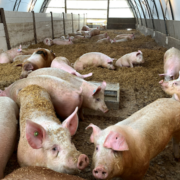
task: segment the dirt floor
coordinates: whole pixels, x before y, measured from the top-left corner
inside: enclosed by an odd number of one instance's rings
[[[85,127],[92,123],[103,129],[110,125],[114,124],[123,119],[126,118],[143,107],[159,98],[165,97],[169,97],[162,91],[158,82],[163,79],[157,75],[163,72],[163,55],[167,49],[158,45],[150,36],[145,37],[135,30],[130,31],[122,30],[107,30],[105,31],[101,31],[101,33],[107,32],[110,38],[114,38],[117,34],[124,33],[135,33],[135,39],[125,42],[110,44],[112,43],[101,44],[97,44],[91,39],[82,40],[72,45],[66,46],[60,46],[54,45],[50,47],[47,46],[42,43],[36,45],[32,45],[28,48],[37,48],[39,47],[53,50],[56,54],[56,56],[63,56],[69,59],[71,63],[74,63],[78,57],[88,52],[101,52],[113,58],[119,58],[125,54],[139,50],[143,52],[145,63],[141,65],[138,65],[133,68],[118,68],[115,70],[109,70],[105,68],[97,67],[89,67],[79,73],[83,74],[93,72],[93,76],[85,80],[91,81],[103,81],[120,84],[120,104],[118,117],[105,117],[89,115],[85,115],[85,121],[80,121],[78,132],[73,138],[73,140],[78,150],[88,155],[91,162],[94,146],[88,141],[92,130],[85,131]],[[160,153],[157,157],[152,160],[149,169],[144,178],[144,180],[154,180],[158,179],[169,180],[176,180],[180,179],[180,163],[176,162],[172,154],[172,141],[166,147],[164,151]],[[19,79],[21,68],[15,66],[18,62],[10,64],[0,64],[0,89],[3,89],[15,81]],[[8,174],[19,167],[16,157],[16,152],[15,152],[9,162],[5,173]],[[93,180],[90,165],[86,170],[80,173],[79,176],[89,180]]]

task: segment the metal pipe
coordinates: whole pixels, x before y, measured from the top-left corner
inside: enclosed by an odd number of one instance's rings
[[[37,40],[36,27],[35,16],[34,11],[30,11],[32,12],[33,22],[34,36],[35,44],[37,44]]]
[[[65,2],[65,13],[67,13],[67,1],[65,0],[64,4]]]
[[[159,20],[159,14],[157,8],[157,6],[155,0],[152,0],[154,4],[156,11],[156,13]]]
[[[65,19],[64,15],[65,16],[63,11],[62,15],[63,13],[63,23],[64,35],[66,35],[65,32]]]
[[[174,15],[172,6],[171,1],[172,0],[168,0],[170,7],[172,18],[173,21],[174,19]]]
[[[128,0],[128,2],[132,10],[137,22],[137,24],[139,24],[138,20],[139,22],[138,17],[135,10],[133,5],[132,4],[130,0]]]
[[[50,12],[51,16],[51,21],[52,33],[52,39],[54,39],[54,31],[53,20],[53,16],[52,12]]]
[[[138,11],[141,21],[142,27],[143,25],[143,24],[141,16],[139,9],[135,0],[134,1],[136,5],[136,7]]]
[[[153,28],[154,31],[155,28],[154,21],[151,10],[149,5],[148,0],[144,0],[146,1],[146,5],[148,8],[151,16]]]
[[[144,10],[143,9],[142,5],[140,1],[141,0],[138,0],[141,7],[141,9],[143,13],[144,19],[145,19],[146,27],[147,29],[147,21]]]
[[[162,12],[164,21],[165,29],[167,37],[168,35],[167,24],[166,23],[165,16],[162,4],[162,2],[163,1],[159,0]]]
[[[73,20],[73,13],[71,13],[72,23],[72,33],[74,33],[74,29]]]
[[[107,26],[108,28],[108,24],[109,14],[109,4],[110,0],[107,0]]]

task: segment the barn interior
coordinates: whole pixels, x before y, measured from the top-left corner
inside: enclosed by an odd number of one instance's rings
[[[173,47],[180,49],[180,36],[179,32],[180,24],[180,14],[178,7],[180,7],[180,1],[176,0],[0,0],[0,46],[1,52],[5,52],[13,48],[19,48],[20,44],[25,49],[30,49],[43,48],[51,50],[58,56],[66,57],[73,65],[79,57],[86,53],[93,52],[101,52],[112,58],[118,59],[126,54],[140,50],[142,52],[145,63],[136,65],[132,68],[128,67],[117,67],[114,71],[106,68],[90,66],[83,70],[79,71],[82,74],[87,74],[93,72],[92,76],[85,79],[87,81],[100,83],[104,81],[108,84],[110,89],[107,93],[111,91],[115,92],[115,100],[110,94],[110,99],[106,101],[110,110],[106,113],[85,109],[83,109],[84,116],[84,120],[80,120],[78,129],[72,140],[78,150],[89,156],[90,163],[86,169],[78,173],[78,176],[88,180],[94,180],[92,173],[92,158],[94,150],[94,144],[89,141],[92,130],[84,130],[88,125],[92,123],[103,129],[124,120],[129,117],[134,113],[160,98],[171,98],[171,96],[166,94],[162,89],[158,82],[164,78],[158,75],[164,73],[164,55],[167,50]],[[155,157],[150,163],[148,170],[142,180],[176,180],[180,179],[179,162],[174,158],[173,154],[172,139],[166,146],[164,150]],[[86,38],[75,41],[69,45],[56,45],[48,46],[42,42],[46,38],[56,39],[81,30],[85,24],[91,28],[99,28],[101,34],[106,33],[113,40],[118,34],[134,34],[135,39],[129,39],[125,42],[109,43],[111,42],[97,43],[96,39]],[[21,62],[15,61],[16,62],[0,64],[0,89],[3,90],[16,81],[18,81],[21,73],[21,67],[16,66]],[[17,148],[13,153],[6,166],[5,173],[5,177],[20,167],[17,160]],[[19,138],[19,133],[17,137],[17,143]],[[114,66],[116,61],[113,61]]]

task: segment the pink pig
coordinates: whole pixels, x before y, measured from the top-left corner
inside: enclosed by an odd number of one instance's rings
[[[1,180],[42,180],[42,176],[44,180],[85,180],[85,179],[78,177],[80,176],[71,175],[63,173],[59,173],[52,170],[48,168],[41,167],[35,166],[31,166],[27,167],[22,167],[13,171],[13,172],[9,174],[3,179]]]
[[[66,38],[65,40],[59,39],[54,39],[52,40],[53,44],[58,45],[68,45],[73,44],[73,43],[69,37],[68,41]]]
[[[82,56],[78,58],[74,64],[74,68],[78,71],[82,70],[89,66],[100,66],[110,69],[115,69],[115,68],[112,63],[113,63],[114,58],[110,58],[110,57],[102,53],[98,52],[92,52],[84,54]]]
[[[101,111],[105,113],[109,110],[108,109],[104,101],[104,92],[106,87],[106,83],[104,80],[100,86],[94,85],[94,84],[71,74],[67,73],[67,72],[60,69],[54,68],[43,68],[32,72],[32,73],[28,75],[28,79],[30,76],[30,78],[42,75],[54,76],[58,78],[62,79],[67,82],[71,84],[73,87],[78,88],[76,89],[82,88],[82,95],[83,97],[82,107],[90,108],[91,109]],[[80,109],[80,118],[83,119],[82,109]]]
[[[125,66],[126,67],[132,67],[133,69],[133,64],[137,64],[144,63],[144,61],[142,53],[139,49],[138,52],[133,52],[125,55],[120,58],[116,61],[115,65],[121,67]]]
[[[52,99],[53,104],[57,113],[60,117],[64,119],[68,117],[74,110],[77,106],[80,108],[82,104],[83,100],[82,93],[82,89],[80,88],[76,88],[72,85],[65,81],[59,78],[51,76],[49,76],[43,75],[45,76],[40,76],[29,78],[27,78],[16,81],[8,87],[3,91],[0,90],[0,96],[7,96],[14,100],[15,102],[19,104],[17,96],[19,90],[29,85],[35,84],[45,88],[50,95]]]
[[[118,39],[116,40],[121,39],[132,39],[133,41],[134,37],[134,34],[133,33],[131,34],[121,34],[116,36],[115,39]]]
[[[126,42],[127,41],[126,37],[125,39],[118,39],[120,40],[115,39],[111,40],[113,39],[110,40],[112,44],[113,43]]]
[[[18,96],[20,107],[20,137],[17,154],[18,161],[21,167],[26,166],[36,166],[45,167],[53,170],[57,172],[72,174],[76,173],[80,170],[85,169],[89,163],[89,160],[87,156],[77,151],[74,145],[71,141],[71,137],[76,133],[78,126],[78,118],[77,114],[78,106],[68,118],[64,120],[62,124],[56,116],[52,102],[49,93],[45,89],[40,87],[36,85],[32,85],[26,87],[19,91]],[[59,106],[64,106],[64,104]]]
[[[92,29],[89,31],[89,35],[90,37],[95,36],[100,34],[100,29],[99,31],[98,27],[94,29]]]
[[[90,31],[90,28],[86,25],[84,26],[83,26],[81,30],[84,31]]]
[[[173,136],[173,151],[175,158],[180,158],[179,145],[180,140],[179,136],[180,132],[180,103],[171,98],[163,98],[157,100],[138,111],[126,119],[114,125],[112,125],[103,130],[101,130],[98,126],[91,124],[85,129],[92,127],[93,131],[91,135],[90,140],[95,146],[95,150],[93,156],[93,176],[97,179],[111,179],[114,177],[120,177],[125,180],[142,180],[149,166],[151,160],[156,156],[164,149]]]
[[[43,41],[44,44],[49,46],[53,45],[52,39],[50,38],[45,38]]]
[[[108,37],[107,33],[103,33],[105,34],[101,34],[91,37],[91,39],[96,40],[98,40],[103,39]]]
[[[164,57],[164,74],[160,74],[160,76],[164,76],[166,81],[173,79],[174,79],[178,78],[178,74],[180,70],[180,51],[177,49],[173,47],[171,48],[165,52]]]
[[[87,74],[83,75],[82,75],[79,73],[69,65],[67,64],[69,63],[65,63],[69,61],[67,58],[63,57],[57,57],[52,61],[51,66],[53,68],[58,68],[63,70],[69,73],[84,79],[85,78],[92,76],[92,73]]]
[[[17,137],[18,119],[19,111],[17,106],[15,102],[11,99],[7,97],[0,97],[0,150],[0,178],[1,180],[4,176],[4,172],[6,165],[12,154],[16,144]]]
[[[104,38],[97,41],[96,43],[102,43],[111,42],[111,40],[109,36],[106,38]]]

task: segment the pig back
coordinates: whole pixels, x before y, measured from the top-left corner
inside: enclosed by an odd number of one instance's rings
[[[7,175],[4,179],[1,180],[25,180],[29,179],[36,180],[40,180],[44,179],[49,180],[84,180],[84,179],[77,176],[65,174],[63,173],[59,173],[47,168],[41,167],[29,166],[31,167],[23,167],[18,169],[14,171],[11,174]]]

